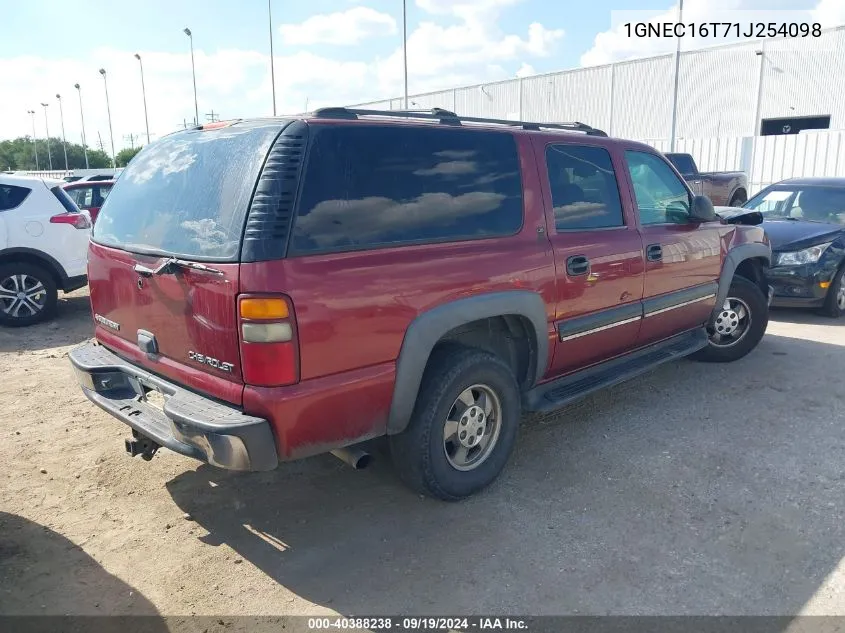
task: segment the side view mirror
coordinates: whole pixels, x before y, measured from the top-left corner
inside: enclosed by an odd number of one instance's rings
[[[699,222],[699,223],[716,221],[718,217],[715,212],[712,202],[707,196],[697,195],[693,197],[690,212],[690,219],[694,222]]]

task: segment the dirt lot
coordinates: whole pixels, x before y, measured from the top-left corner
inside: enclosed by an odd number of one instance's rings
[[[123,454],[124,426],[88,403],[76,386],[66,355],[68,350],[91,335],[87,297],[82,290],[62,300],[58,321],[22,331],[0,330],[0,614],[301,614],[305,613],[744,614],[845,614],[845,325],[800,312],[777,312],[763,343],[751,356],[734,365],[702,365],[683,360],[593,397],[554,416],[525,421],[515,456],[499,481],[485,493],[462,504],[444,504],[412,495],[398,483],[385,459],[358,473],[328,455],[283,466],[271,474],[233,475],[162,450],[150,464]]]

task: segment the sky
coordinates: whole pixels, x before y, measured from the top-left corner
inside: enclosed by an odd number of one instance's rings
[[[209,112],[226,119],[273,114],[270,68],[268,0],[149,0],[127,3],[99,0],[77,0],[69,11],[66,0],[29,0],[4,3],[0,25],[0,139],[32,134],[33,110],[36,136],[61,136],[60,96],[67,140],[81,142],[80,95],[88,144],[111,150],[105,86],[98,69],[105,68],[115,150],[146,141],[140,65],[134,54],[141,55],[151,138],[170,133],[194,118],[190,41],[183,28],[190,27],[193,39],[199,121],[205,121]],[[407,0],[409,94],[593,65],[674,51],[675,40],[627,37],[621,24],[626,19],[675,21],[678,3],[668,0]],[[402,32],[402,0],[271,0],[277,113],[292,114],[327,105],[347,105],[403,95]],[[824,28],[845,24],[845,0],[684,0],[684,22],[722,18],[819,20]],[[684,48],[705,44],[683,41]]]

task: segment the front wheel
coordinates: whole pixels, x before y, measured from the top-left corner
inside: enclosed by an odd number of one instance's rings
[[[836,273],[834,278],[828,290],[823,307],[820,311],[822,315],[833,318],[838,318],[845,314],[845,262]]]
[[[449,501],[461,499],[481,490],[498,477],[514,447],[521,411],[519,390],[511,369],[500,357],[481,350],[449,345],[436,350],[429,361],[409,425],[403,432],[390,437],[390,449],[395,467],[404,482],[418,492]]]
[[[765,333],[768,323],[768,304],[766,298],[758,286],[743,277],[734,277],[727,296],[719,310],[715,311],[708,328],[708,346],[690,356],[695,360],[707,362],[732,362],[745,356],[757,346]]]

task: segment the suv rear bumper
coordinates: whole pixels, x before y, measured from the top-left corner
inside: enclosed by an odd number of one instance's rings
[[[99,344],[89,342],[71,351],[69,357],[84,393],[93,402],[144,436],[169,449],[222,468],[244,471],[262,471],[275,469],[278,461],[273,434],[269,422],[262,418],[247,415],[238,409],[187,390],[131,364]],[[164,405],[159,409],[147,399],[147,392],[156,391],[164,395]]]

